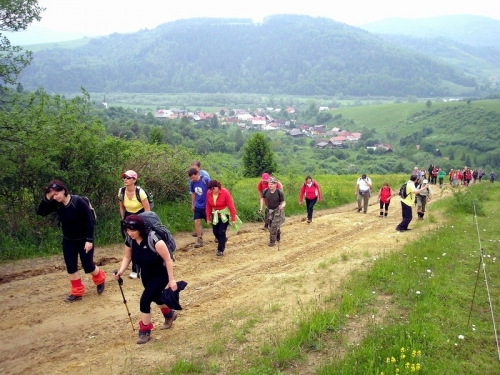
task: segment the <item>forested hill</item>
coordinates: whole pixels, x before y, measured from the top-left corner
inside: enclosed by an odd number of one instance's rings
[[[195,19],[171,22],[152,29],[130,34],[113,34],[107,37],[90,40],[87,45],[73,49],[54,49],[35,52],[31,66],[22,73],[21,82],[26,89],[34,89],[41,86],[50,91],[61,93],[78,91],[81,86],[92,92],[235,92],[308,95],[337,94],[360,96],[372,95],[395,96],[415,95],[420,97],[452,95],[472,95],[476,89],[476,80],[450,66],[420,54],[400,48],[390,42],[363,30],[327,19],[304,16],[280,15],[267,18],[262,24],[253,24],[251,20],[235,19]]]

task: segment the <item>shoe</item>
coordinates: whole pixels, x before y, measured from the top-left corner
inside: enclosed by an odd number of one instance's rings
[[[193,238],[194,237],[197,237],[198,236],[196,232],[192,233]]]
[[[174,310],[172,317],[168,318],[165,318],[165,321],[163,325],[160,329],[164,330],[165,329],[169,329],[172,327],[173,323],[177,318],[178,316],[176,312]]]
[[[72,294],[71,294],[69,295],[65,298],[66,303],[67,302],[71,302],[70,303],[77,301],[82,300],[82,296],[76,296]]]
[[[260,229],[264,230],[268,230],[268,226],[266,225],[265,225]]]
[[[217,238],[215,238],[214,241],[216,243],[218,243],[219,242]]]
[[[367,214],[367,211],[362,212],[365,214]]]
[[[274,241],[270,241],[272,242],[269,242],[268,246],[270,247],[274,247],[275,246],[275,242]]]
[[[137,272],[132,272],[129,274],[129,278],[134,279],[138,279],[138,275]]]
[[[98,294],[102,294],[105,289],[105,282],[102,283],[98,285],[97,286],[97,292]]]
[[[202,237],[198,237],[196,244],[195,242],[194,248],[198,248],[203,247],[203,241]]]
[[[309,219],[307,219],[307,223],[310,224],[311,222],[311,220]]]
[[[280,241],[280,237],[281,233],[282,232],[278,231],[276,240],[279,242]]]
[[[223,256],[224,255],[222,251],[218,251],[216,255],[219,256]]]
[[[138,337],[137,344],[143,344],[147,343],[150,339],[150,332],[152,331],[139,331],[139,335]]]
[[[359,208],[357,210],[358,213],[362,211],[361,210],[363,209]]]

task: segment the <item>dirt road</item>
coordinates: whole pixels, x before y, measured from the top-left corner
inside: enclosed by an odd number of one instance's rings
[[[221,374],[241,369],[244,354],[259,349],[264,342],[271,342],[294,323],[303,306],[335,291],[353,270],[368,267],[378,257],[401,248],[405,244],[428,230],[428,221],[412,222],[412,232],[399,233],[394,230],[401,217],[399,199],[395,197],[387,219],[380,218],[374,196],[368,214],[357,213],[353,204],[330,210],[316,211],[313,223],[307,224],[304,216],[289,217],[283,227],[280,247],[268,248],[269,234],[261,229],[262,224],[244,224],[237,236],[230,229],[225,257],[215,257],[216,247],[210,229],[205,229],[205,247],[192,249],[195,239],[187,232],[175,236],[178,247],[174,269],[176,281],[185,280],[190,284],[181,294],[182,312],[171,330],[161,331],[162,317],[158,308],[152,306],[153,320],[158,328],[152,331],[152,340],[143,346],[135,344],[139,314],[139,298],[143,289],[140,281],[125,278],[123,286],[136,331],[132,330],[118,285],[110,276],[121,261],[123,246],[119,245],[96,249],[95,260],[108,275],[105,293],[98,296],[88,274],[82,278],[87,290],[83,300],[71,304],[63,301],[70,289],[62,256],[16,262],[0,266],[0,300],[2,343],[0,350],[0,373],[5,374],[124,374],[148,373],[160,365],[167,369],[176,361],[184,357],[193,361],[203,358],[218,367]]]

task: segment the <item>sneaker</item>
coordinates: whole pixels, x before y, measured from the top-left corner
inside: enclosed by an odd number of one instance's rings
[[[147,343],[150,339],[150,332],[152,331],[139,331],[139,335],[138,337],[137,344],[143,344]]]
[[[138,277],[138,276],[137,272],[132,272],[129,274],[129,278],[133,279],[137,279]]]
[[[203,247],[203,239],[200,237],[198,237],[197,241],[194,246],[194,248],[198,248]]]
[[[219,242],[217,238],[215,238],[214,241],[216,243],[218,243]]]
[[[361,210],[363,209],[359,208],[357,210],[358,213],[362,211]]]
[[[268,230],[268,226],[266,225],[265,225],[260,229],[264,230]]]
[[[216,255],[219,256],[223,256],[224,255],[222,251],[218,251]]]
[[[274,241],[270,241],[272,242],[269,242],[268,246],[270,247],[274,247],[275,246],[275,242]]]
[[[307,219],[307,223],[310,224],[311,222],[311,220],[309,219]]]
[[[198,236],[196,232],[192,233],[193,238],[194,237],[197,237]]]
[[[82,300],[82,296],[76,296],[72,294],[71,294],[69,295],[65,298],[66,303],[67,302],[71,302],[70,303],[77,301]]]
[[[165,318],[165,321],[163,325],[160,329],[164,330],[165,329],[169,329],[172,327],[173,323],[177,318],[178,316],[176,312],[174,311],[172,316],[169,318]]]
[[[105,282],[102,283],[98,285],[97,286],[97,292],[98,294],[102,294],[105,289]]]

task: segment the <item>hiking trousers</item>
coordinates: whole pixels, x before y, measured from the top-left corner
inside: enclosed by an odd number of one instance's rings
[[[283,223],[284,223],[285,219],[285,215],[284,210],[276,209],[275,210],[269,209],[269,217],[268,215],[269,222],[270,242],[275,242],[280,236],[280,228]]]
[[[361,192],[358,192],[357,202],[358,204],[358,210],[364,209],[362,210],[366,213],[367,212],[368,204],[370,196],[370,191],[364,191],[362,195]],[[362,205],[362,201],[363,203],[363,208]]]
[[[305,199],[306,203],[307,211],[307,216],[308,220],[312,220],[313,214],[313,210],[314,206],[317,202],[318,198],[316,197],[313,199]]]
[[[402,211],[402,221],[398,224],[397,229],[400,230],[407,230],[409,225],[412,220],[412,207],[402,202],[401,201]]]

